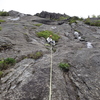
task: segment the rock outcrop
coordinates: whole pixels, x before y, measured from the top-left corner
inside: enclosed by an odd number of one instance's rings
[[[0,32],[0,58],[1,60],[9,57],[12,58],[16,59],[16,64],[3,71],[4,72],[3,76],[0,80],[0,100],[48,100],[49,94],[49,88],[50,62],[51,58],[50,50],[50,46],[46,44],[46,39],[37,37],[36,33],[42,31],[47,30],[52,31],[60,36],[59,40],[53,48],[53,64],[52,91],[52,100],[100,100],[100,28],[95,26],[89,26],[85,24],[82,22],[74,23],[70,25],[65,23],[61,25],[56,24],[52,25],[41,24],[41,27],[36,25],[41,23],[32,20],[41,20],[41,18],[34,16],[23,16],[20,20],[16,21],[12,21],[7,19],[9,17],[0,17],[3,18],[1,19],[7,21],[5,22],[0,24],[2,28]],[[71,66],[68,72],[65,72],[58,67],[60,62],[62,62],[69,63]],[[36,52],[37,51],[42,51],[43,55],[43,56],[36,60],[28,56]],[[77,38],[76,39],[74,32],[76,32],[76,30],[81,38],[81,40]],[[90,44],[94,47],[90,48],[87,48],[87,42],[92,43]],[[7,47],[3,49],[3,48],[6,44]],[[46,20],[44,19],[42,18],[42,20]]]
[[[70,17],[68,15],[64,14],[56,13],[52,13],[44,11],[40,12],[42,13],[38,13],[34,15],[37,16],[44,18],[53,19],[58,19],[62,17]]]
[[[17,11],[12,10],[8,12],[10,16],[19,17],[27,16],[31,16],[32,15],[28,14],[21,13]]]
[[[66,22],[68,21],[56,21],[45,19],[46,20],[42,19],[38,19],[40,20],[32,20],[33,22],[37,22],[48,25],[61,25],[65,23]]]

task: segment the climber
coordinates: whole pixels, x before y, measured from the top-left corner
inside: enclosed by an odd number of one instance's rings
[[[51,35],[46,39],[49,44],[54,45],[55,45],[55,41],[53,40],[52,39],[52,35]]]

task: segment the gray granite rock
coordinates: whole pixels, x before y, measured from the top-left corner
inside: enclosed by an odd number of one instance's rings
[[[35,26],[35,24],[40,24],[37,22],[31,20],[41,20],[41,18],[34,16],[24,16],[19,20],[15,22],[16,21],[10,21],[6,20],[8,18],[6,17],[5,17],[6,23],[1,23],[0,26],[3,28],[0,32],[0,46],[4,45],[6,44],[11,46],[10,50],[8,48],[0,50],[0,59],[11,57],[16,59],[17,61],[15,65],[10,67],[6,70],[4,70],[4,74],[2,78],[0,80],[0,100],[48,100],[49,94],[49,89],[50,64],[51,59],[50,58],[51,56],[50,51],[51,47],[47,44],[45,39],[37,37],[36,32],[39,32],[44,30],[48,30],[52,31],[56,34],[57,34],[61,37],[54,47],[53,48],[53,64],[52,62],[53,67],[52,88],[52,100],[100,100],[100,67],[100,38],[99,40],[100,34],[99,30],[100,31],[99,27],[91,26],[86,25],[82,22],[75,24],[71,25],[67,24],[57,25],[59,24],[49,25],[43,24],[40,26]],[[33,53],[37,51],[42,51],[44,56],[36,60],[28,57],[28,55]],[[58,67],[60,62],[68,63],[72,66],[69,69],[69,71],[65,72]],[[84,40],[84,41],[75,38],[74,33],[76,31],[78,31],[80,35]],[[87,42],[90,42],[93,46],[93,48],[87,48]]]

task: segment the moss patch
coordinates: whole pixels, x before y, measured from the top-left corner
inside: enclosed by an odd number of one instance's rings
[[[1,32],[2,28],[0,25],[0,30]]]
[[[1,20],[0,18],[0,22],[7,22],[5,20]]]
[[[43,24],[39,23],[41,24],[32,24],[36,26],[41,26]]]

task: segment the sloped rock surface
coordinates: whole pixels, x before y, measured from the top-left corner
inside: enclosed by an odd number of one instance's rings
[[[23,16],[20,20],[16,21],[11,21],[7,20],[7,16],[3,18],[7,21],[6,22],[1,24],[2,29],[0,32],[0,46],[4,43],[12,45],[12,46],[9,50],[7,47],[4,51],[3,48],[0,52],[0,59],[10,57],[15,58],[17,61],[15,65],[16,66],[11,66],[11,67],[4,71],[4,76],[1,78],[0,83],[0,100],[48,100],[49,94],[49,86],[50,62],[51,58],[50,50],[50,46],[47,46],[46,40],[43,38],[38,38],[35,32],[39,32],[44,30],[48,30],[52,31],[56,34],[59,34],[61,38],[60,39],[53,48],[56,51],[52,53],[53,57],[53,70],[52,91],[52,100],[100,100],[100,46],[100,28],[98,27],[85,25],[84,23],[80,22],[76,24],[75,23],[70,25],[69,24],[55,25],[49,25],[43,24],[40,26],[36,26],[34,25],[39,23],[31,20],[41,20],[41,18],[34,16]],[[27,55],[32,53],[33,52],[39,51],[40,49],[43,53],[43,57],[37,60],[31,59],[33,58],[28,58]],[[63,72],[58,66],[60,62],[62,62],[69,63],[71,66],[68,72]],[[83,38],[83,41],[80,40],[76,38],[75,39],[74,31],[78,31],[79,35]],[[91,42],[93,48],[87,48],[87,42]]]

